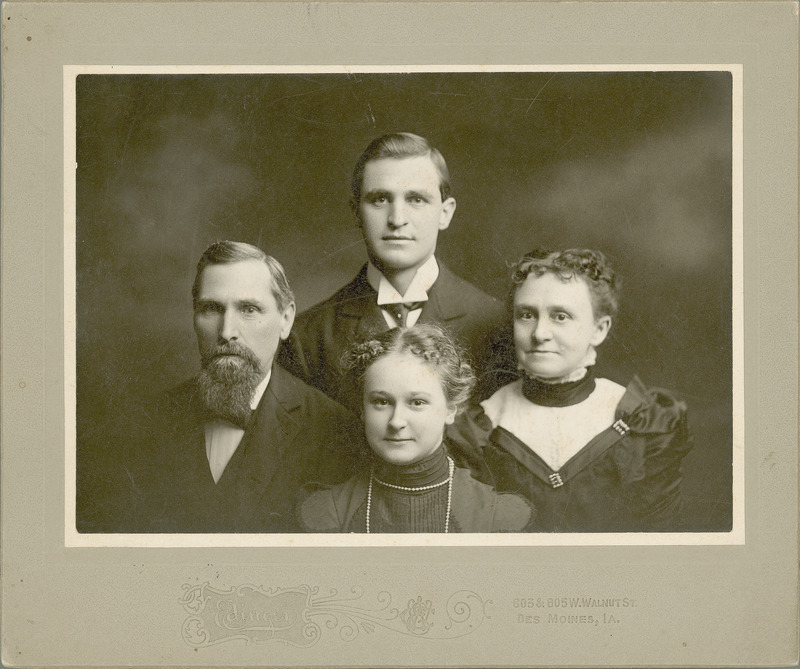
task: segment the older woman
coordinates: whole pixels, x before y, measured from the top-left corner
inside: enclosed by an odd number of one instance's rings
[[[310,486],[297,507],[299,529],[309,532],[363,532],[370,533],[523,531],[528,527],[533,513],[524,499],[511,494],[497,494],[492,488],[473,479],[467,470],[456,467],[442,445],[445,425],[452,423],[474,382],[473,373],[455,344],[437,325],[419,325],[410,329],[397,328],[356,344],[350,349],[347,360],[352,385],[360,397],[366,438],[372,452],[369,466],[342,485],[331,488]]]
[[[514,266],[512,295],[514,343],[519,367],[523,375],[465,413],[448,432],[448,445],[457,461],[470,467],[477,478],[496,487],[498,491],[513,491],[525,496],[537,510],[537,530],[559,532],[659,531],[680,529],[681,461],[691,447],[684,403],[665,390],[649,389],[636,377],[625,387],[607,379],[594,377],[596,349],[606,338],[617,310],[619,281],[602,252],[588,250],[569,250],[561,252],[534,251],[526,255]]]

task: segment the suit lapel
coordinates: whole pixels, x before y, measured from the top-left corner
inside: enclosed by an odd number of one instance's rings
[[[235,496],[237,513],[257,516],[269,511],[269,501],[263,498],[269,494],[284,494],[282,487],[272,485],[277,473],[289,474],[285,470],[289,459],[283,456],[294,444],[300,425],[292,414],[301,402],[293,387],[288,372],[274,364],[270,381],[240,445],[219,482]]]
[[[423,307],[420,317],[420,322],[430,323],[445,322],[459,318],[466,314],[466,310],[463,304],[463,295],[459,295],[458,279],[442,262],[437,260],[439,267],[439,276],[428,292],[429,298]]]
[[[367,266],[364,265],[359,273],[351,283],[343,299],[338,305],[339,317],[336,321],[343,327],[344,340],[348,341],[352,335],[359,337],[371,332],[385,331],[387,326],[381,310],[377,305],[377,293],[368,283],[366,271]]]
[[[215,486],[208,462],[205,449],[205,422],[207,417],[196,391],[196,386],[192,385],[190,393],[185,396],[181,394],[173,403],[173,418],[172,423],[174,427],[172,441],[175,446],[172,450],[174,460],[169,470],[174,471],[174,480],[179,481],[182,488],[197,490]]]

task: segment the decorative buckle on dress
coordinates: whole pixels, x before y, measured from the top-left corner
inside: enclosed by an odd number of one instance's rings
[[[559,473],[554,473],[550,475],[549,474],[548,478],[553,488],[561,487],[564,483]]]
[[[616,431],[622,436],[626,435],[630,430],[630,428],[623,420],[619,419],[613,423],[612,428]]]

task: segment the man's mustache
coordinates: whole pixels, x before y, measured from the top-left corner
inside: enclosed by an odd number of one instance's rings
[[[212,349],[204,352],[203,361],[206,365],[221,357],[230,356],[235,356],[240,357],[255,367],[260,367],[260,361],[250,349],[242,345],[235,342],[227,342],[229,343],[217,345]]]

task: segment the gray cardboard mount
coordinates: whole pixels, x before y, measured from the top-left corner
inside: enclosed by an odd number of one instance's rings
[[[798,662],[797,409],[798,4],[794,2],[668,3],[10,3],[2,7],[2,659],[8,666],[787,666]],[[660,70],[712,67],[736,73],[742,98],[734,103],[733,193],[734,317],[734,408],[734,461],[744,445],[734,472],[734,534],[719,533],[694,541],[681,536],[644,545],[628,538],[488,545],[357,544],[345,537],[309,547],[263,537],[258,545],[210,538],[187,543],[112,538],[103,546],[76,541],[70,485],[75,437],[74,296],[74,196],[68,160],[74,153],[74,118],[65,106],[77,67],[187,73],[186,66],[253,68],[351,66],[354,73],[380,67],[493,70],[500,66],[607,71],[644,64]]]

